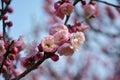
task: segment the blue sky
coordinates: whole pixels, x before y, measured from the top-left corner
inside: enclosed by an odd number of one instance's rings
[[[44,18],[42,15],[42,4],[43,0],[13,0],[10,6],[13,7],[14,11],[15,12],[9,15],[9,20],[12,20],[13,22],[13,28],[12,26],[11,31],[10,33],[12,37],[14,36],[16,38],[20,37],[18,36],[20,35],[29,33],[30,29],[31,31],[31,26],[38,21],[40,21],[37,23],[42,23],[42,22]],[[32,20],[33,19],[35,20]]]

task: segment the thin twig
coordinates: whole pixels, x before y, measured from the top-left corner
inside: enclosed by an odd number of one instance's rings
[[[5,27],[6,29],[6,25],[5,20],[2,20],[3,33],[3,39],[6,44],[8,41],[8,37]],[[4,8],[4,3],[5,2],[1,1],[1,7],[2,7],[1,11],[0,20],[1,20],[3,15],[5,14],[7,9],[11,2],[11,0],[10,1],[8,4],[7,3],[5,7]]]
[[[4,42],[6,42],[5,37],[6,37],[6,33],[5,26],[6,28],[5,21],[6,20],[2,20],[3,30],[3,38]],[[1,15],[1,19],[4,14],[4,3],[5,2],[1,1],[2,10]]]
[[[70,17],[71,16],[66,16],[66,21],[65,19],[64,25],[66,25]]]
[[[114,7],[119,8],[120,8],[120,5],[116,5],[105,1],[99,0],[92,0],[94,1],[103,3]]]

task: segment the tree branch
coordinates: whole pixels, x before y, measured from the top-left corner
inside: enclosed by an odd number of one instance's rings
[[[4,55],[3,54],[4,58],[1,64],[0,69],[0,73],[2,69],[6,59],[7,59],[8,54],[9,56],[10,50],[10,49],[12,45],[14,42],[13,40],[10,45],[9,45],[7,50],[5,54]]]
[[[2,7],[1,11],[0,20],[2,20],[2,24],[3,30],[3,39],[6,44],[8,40],[8,36],[5,28],[6,28],[6,24],[4,19],[3,21],[2,18],[2,17],[6,12],[7,9],[11,2],[11,0],[10,0],[8,4],[6,4],[5,8],[4,6],[4,2],[1,0],[1,7]]]
[[[44,54],[44,57],[36,62],[36,63],[31,66],[22,73],[16,77],[10,80],[18,80],[22,78],[30,72],[35,69],[47,59],[52,56],[50,55],[52,54]]]
[[[92,0],[94,1],[103,3],[114,7],[119,8],[120,8],[120,5],[116,5],[105,1],[99,0]]]

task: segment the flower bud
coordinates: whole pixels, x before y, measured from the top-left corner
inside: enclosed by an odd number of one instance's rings
[[[8,56],[10,60],[15,60],[16,59],[16,55],[15,54],[11,54]]]
[[[2,17],[3,20],[7,20],[8,18],[8,17],[5,13]]]
[[[51,56],[51,59],[56,62],[57,61],[59,60],[59,56],[55,54]]]
[[[7,67],[5,66],[4,65],[1,71],[3,73],[5,73],[7,71]]]
[[[12,13],[13,12],[13,8],[9,7],[7,8],[7,12]]]
[[[38,49],[41,53],[43,51],[42,46],[40,43],[38,46]]]
[[[10,21],[6,23],[8,27],[12,27],[13,25],[14,24]]]
[[[10,60],[6,60],[5,63],[6,66],[10,66],[11,64]]]
[[[54,5],[54,7],[56,10],[60,7],[61,3],[60,2],[56,2]]]

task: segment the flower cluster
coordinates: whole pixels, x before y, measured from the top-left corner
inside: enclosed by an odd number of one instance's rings
[[[85,37],[83,32],[77,31],[77,30],[71,33],[70,34],[69,29],[66,25],[59,23],[54,24],[50,29],[49,32],[50,35],[46,37],[43,39],[42,38],[41,46],[44,52],[51,53],[55,54],[53,53],[58,52],[58,54],[68,56],[68,55],[72,55],[76,49],[78,49],[83,42],[85,41]]]
[[[8,66],[10,70],[11,67],[11,72],[13,72],[12,68],[13,68],[14,65],[13,62],[17,57],[19,52],[23,50],[25,47],[25,42],[22,36],[19,36],[21,37],[17,40],[12,41],[9,43],[5,43],[2,37],[0,40],[0,64],[4,64],[0,66],[4,66],[3,67],[1,70],[2,73],[5,73],[6,72],[8,68],[7,68]],[[9,56],[6,56],[7,55]]]

